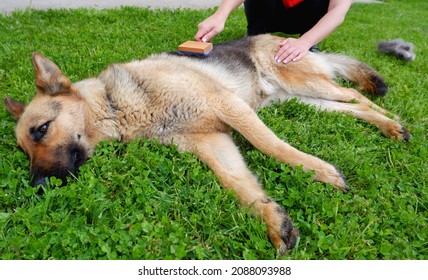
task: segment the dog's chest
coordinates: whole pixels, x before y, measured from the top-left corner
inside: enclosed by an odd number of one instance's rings
[[[169,144],[174,137],[181,133],[197,133],[221,129],[224,130],[223,124],[220,125],[218,119],[205,100],[196,95],[188,94],[181,94],[181,92],[157,89],[156,91],[151,91],[147,88],[146,91],[135,91],[125,94],[118,92],[112,98],[112,106],[115,111],[115,117],[122,141],[129,141],[136,138],[156,138],[162,143]]]

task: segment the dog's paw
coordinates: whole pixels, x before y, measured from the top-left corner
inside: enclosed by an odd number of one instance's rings
[[[288,251],[294,248],[299,238],[299,234],[298,230],[294,227],[293,226],[291,221],[287,216],[287,219],[284,219],[282,224],[281,227],[279,234],[281,240],[280,240],[279,244],[275,245],[278,250],[278,255],[283,255]]]
[[[407,130],[402,126],[398,123],[394,121],[390,121],[384,126],[381,129],[384,135],[395,140],[401,140],[405,142],[407,142],[410,140],[411,136]]]
[[[346,182],[346,178],[344,175],[336,166],[326,163],[322,169],[320,169],[316,170],[316,175],[315,180],[326,183],[329,183],[343,191],[345,193],[346,193],[351,189],[347,186]]]
[[[265,200],[263,210],[263,219],[266,223],[268,236],[273,244],[277,249],[279,254],[282,255],[295,247],[299,237],[299,233],[297,229],[293,227],[291,220],[285,210],[276,203],[270,200]]]

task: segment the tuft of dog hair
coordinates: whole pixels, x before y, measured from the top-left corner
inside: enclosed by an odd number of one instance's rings
[[[386,41],[382,41],[378,43],[377,47],[378,51],[382,53],[387,54],[393,55],[399,59],[401,59],[407,61],[412,61],[414,60],[416,56],[414,52],[413,53],[414,47],[414,45],[401,39],[393,39],[395,40]]]

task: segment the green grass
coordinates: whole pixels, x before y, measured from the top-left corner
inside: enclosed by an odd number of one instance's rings
[[[426,17],[428,2],[424,0],[388,1],[383,4],[354,4],[344,24],[320,45],[323,50],[348,54],[366,62],[380,71],[390,86],[389,95],[374,101],[399,115],[413,137],[409,143],[396,142],[386,138],[373,126],[342,114],[320,112],[294,101],[261,111],[260,116],[278,136],[298,148],[335,164],[346,174],[351,191],[345,195],[330,186],[312,181],[310,174],[295,170],[254,150],[248,142],[239,135],[235,137],[250,167],[259,177],[267,192],[287,210],[302,236],[297,248],[282,258],[289,259],[428,259],[428,196],[427,185],[428,163],[428,57],[428,24]],[[0,105],[0,259],[276,259],[276,251],[267,238],[264,225],[239,206],[234,195],[221,187],[213,173],[190,154],[180,153],[173,147],[164,147],[141,139],[128,144],[101,142],[93,157],[81,168],[81,175],[64,188],[47,188],[42,196],[29,186],[29,162],[25,154],[17,147],[14,132],[14,120]],[[72,81],[96,75],[110,63],[142,58],[152,53],[172,50],[185,40],[193,38],[197,24],[214,10],[156,10],[123,8],[99,11],[91,9],[17,12],[7,16],[0,14],[0,97],[8,96],[28,102],[35,92],[30,54],[36,50],[56,62]],[[414,62],[408,63],[378,53],[375,48],[377,41],[402,38],[415,44],[417,57]],[[244,13],[240,9],[231,16],[224,32],[216,38],[216,42],[244,37],[246,26]]]

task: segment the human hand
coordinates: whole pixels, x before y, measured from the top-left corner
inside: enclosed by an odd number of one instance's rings
[[[301,38],[297,39],[293,38],[287,38],[279,43],[279,49],[275,56],[275,61],[278,63],[288,63],[292,61],[296,62],[300,60],[307,54],[311,45]]]
[[[225,21],[221,20],[223,19],[217,18],[214,14],[206,19],[198,25],[198,31],[195,36],[195,40],[204,42],[208,42],[212,40],[216,35],[223,31]]]

